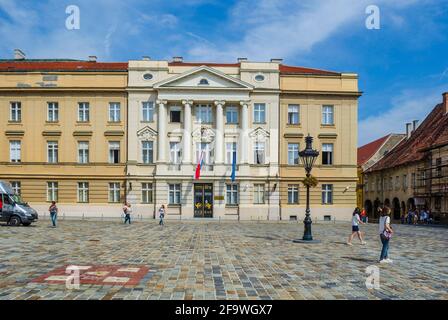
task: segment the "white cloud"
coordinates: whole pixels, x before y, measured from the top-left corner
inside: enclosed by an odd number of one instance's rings
[[[421,123],[437,104],[441,103],[442,99],[441,93],[447,91],[448,83],[429,89],[423,89],[405,90],[401,91],[399,95],[391,99],[390,106],[385,112],[365,118],[359,121],[358,128],[358,132],[359,138],[358,145],[361,146],[390,133],[405,133],[405,124],[414,120],[419,120]]]

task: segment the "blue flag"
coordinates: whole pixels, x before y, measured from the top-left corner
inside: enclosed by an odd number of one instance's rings
[[[236,171],[236,152],[234,151],[233,153],[232,166],[231,181],[233,182],[235,181]]]

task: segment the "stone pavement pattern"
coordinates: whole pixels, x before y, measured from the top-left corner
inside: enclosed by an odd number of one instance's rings
[[[50,228],[48,221],[42,220],[30,228],[0,226],[0,299],[448,299],[448,254],[446,248],[448,241],[448,228],[420,227],[395,225],[396,235],[391,241],[390,255],[395,263],[390,265],[377,264],[380,246],[376,223],[361,227],[366,233],[367,245],[362,247],[355,238],[353,248],[344,244],[351,230],[350,223],[313,224],[314,238],[322,240],[320,244],[295,244],[291,240],[302,236],[303,223],[174,222],[169,220],[163,229],[157,225],[157,221],[141,222],[125,225],[115,222],[83,221],[60,221],[58,228]],[[136,285],[128,286],[121,284],[82,284],[79,290],[66,289],[65,284],[37,282],[32,281],[64,266],[71,265],[111,265],[127,267],[146,266],[149,270]],[[380,290],[366,289],[365,282],[367,275],[364,270],[371,265],[377,265],[380,269]]]

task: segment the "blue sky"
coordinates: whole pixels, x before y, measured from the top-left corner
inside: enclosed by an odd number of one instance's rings
[[[126,61],[147,55],[155,59],[169,59],[173,56],[183,56],[185,60],[234,62],[240,56],[256,61],[264,61],[273,58],[283,58],[285,64],[305,66],[340,71],[357,72],[360,77],[360,88],[364,93],[359,106],[359,146],[390,132],[403,132],[406,122],[416,119],[422,120],[441,99],[441,93],[448,90],[448,0],[303,0],[299,1],[249,0],[232,1],[204,0],[165,1],[161,0],[73,0],[69,1],[53,0],[32,1],[0,0],[0,58],[10,58],[14,48],[21,48],[29,58],[67,58],[86,59],[88,55],[97,55],[100,61]],[[365,27],[366,7],[373,4],[380,8],[381,25],[379,30],[369,30]],[[77,5],[80,9],[80,30],[67,30],[65,26],[67,5]]]

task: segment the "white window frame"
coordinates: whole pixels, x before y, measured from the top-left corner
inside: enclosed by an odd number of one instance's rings
[[[109,191],[108,193],[109,197],[108,199],[110,203],[119,203],[121,195],[120,196],[121,191],[120,184],[119,182],[110,182],[109,185]]]
[[[15,163],[20,163],[21,161],[21,141],[19,140],[11,140],[9,141],[10,147],[10,162]]]
[[[323,143],[322,146],[322,165],[324,165],[329,166],[334,165],[334,144],[332,143]],[[328,163],[324,163],[324,160],[328,161],[326,162]]]
[[[88,203],[89,201],[89,183],[87,182],[78,182],[77,193],[77,199],[78,203]]]
[[[10,181],[11,186],[15,195],[21,195],[21,182],[19,181]]]
[[[120,142],[118,141],[109,141],[109,163],[112,164],[116,164],[120,163]],[[118,154],[118,160],[117,162],[113,161],[115,160],[115,151],[118,151],[117,156]]]
[[[182,123],[182,108],[179,106],[170,106],[169,111],[169,119],[170,123]],[[179,121],[172,121],[172,112],[179,112]]]
[[[263,141],[255,141],[253,147],[254,160],[254,164],[258,165],[262,165],[266,163],[266,143]],[[260,153],[261,155],[262,161],[260,162],[257,161],[257,158],[258,160]]]
[[[54,181],[48,181],[47,184],[47,201],[49,202],[54,201],[58,201],[58,182]]]
[[[254,199],[253,204],[265,204],[265,184],[254,184],[254,193],[253,191]]]
[[[121,103],[119,102],[110,102],[109,105],[109,122],[114,122],[116,123],[121,122]]]
[[[212,108],[210,104],[199,104],[201,105],[196,105],[196,123],[200,123],[209,124],[213,123],[213,119]]]
[[[87,102],[79,102],[78,105],[78,122],[89,122],[90,120],[90,104]]]
[[[295,184],[291,185],[288,185],[288,204],[299,204],[299,185]]]
[[[333,184],[322,184],[322,204],[328,205],[333,204]]]
[[[87,141],[78,141],[78,163],[82,164],[86,164],[89,163],[90,159],[89,158],[89,142]]]
[[[59,161],[58,153],[59,145],[58,141],[47,141],[47,162],[50,163],[58,163]]]
[[[59,120],[59,106],[58,102],[47,102],[47,121],[50,122],[58,122]]]
[[[170,205],[177,205],[181,204],[181,184],[179,184],[175,183],[177,184],[168,184],[169,193],[169,197],[168,202]]]
[[[254,106],[253,119],[253,123],[257,124],[261,124],[266,123],[266,104],[264,103],[255,103]]]
[[[334,105],[323,105],[322,108],[322,124],[325,125],[334,125]]]
[[[288,125],[296,125],[300,124],[300,105],[296,104],[289,104],[288,107]]]
[[[141,141],[142,159],[142,163],[147,164],[153,164],[154,162],[154,145],[153,141]]]
[[[300,148],[300,144],[298,143],[288,143],[288,165],[298,165],[300,160],[299,157]]]
[[[210,143],[198,142],[196,144],[196,158],[198,162],[202,151],[204,151],[204,155],[203,162],[204,165],[211,165],[213,161],[213,151]]]
[[[237,153],[237,143],[235,142],[227,142],[226,145],[226,164],[232,164],[233,162],[233,153]]]
[[[154,120],[154,114],[155,110],[154,103],[153,101],[146,101],[142,102],[142,121],[145,122],[153,122]]]
[[[12,101],[11,103],[10,101],[10,121],[13,122],[21,122],[22,118],[22,113],[21,102],[16,101]]]
[[[180,142],[173,142],[173,141],[169,143],[170,151],[170,163],[173,164],[180,164],[181,162],[181,146]]]
[[[142,195],[141,202],[144,204],[148,204],[153,203],[153,185],[152,183],[144,182],[141,185],[141,191]]]
[[[238,109],[236,106],[232,105],[226,107],[226,124],[238,124],[239,122],[238,113]]]
[[[226,205],[233,206],[235,206],[239,204],[239,185],[237,184],[226,184]]]

